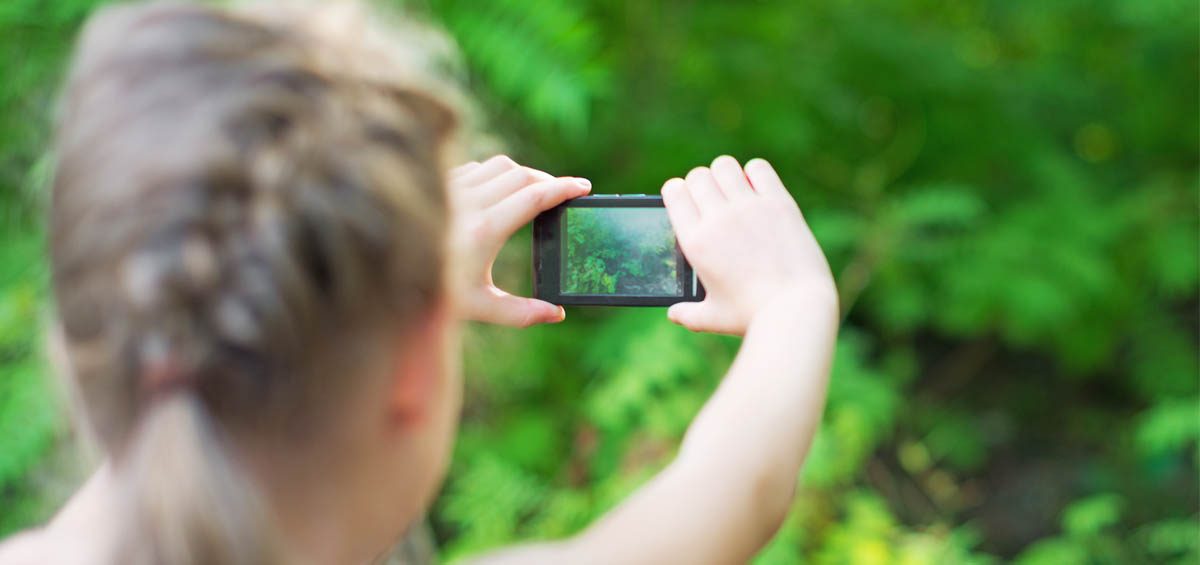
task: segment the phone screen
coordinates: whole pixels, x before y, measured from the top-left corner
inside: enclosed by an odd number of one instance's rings
[[[570,207],[562,217],[563,249],[561,265],[561,293],[565,295],[625,295],[671,297],[681,297],[685,291],[679,274],[680,264],[675,237],[664,208],[634,208]]]

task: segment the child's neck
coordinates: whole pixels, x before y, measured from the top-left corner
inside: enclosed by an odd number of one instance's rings
[[[54,556],[44,562],[77,563],[105,563],[116,562],[123,533],[122,522],[119,518],[123,512],[121,476],[106,463],[97,471],[44,528],[30,532],[18,540],[22,552],[41,557]],[[331,489],[313,488],[311,484],[305,487],[275,489],[281,496],[266,496],[276,520],[278,536],[275,541],[283,545],[288,562],[320,564],[331,563],[367,563],[383,549],[355,534],[370,528],[356,528],[358,518]],[[272,484],[280,485],[277,478]]]

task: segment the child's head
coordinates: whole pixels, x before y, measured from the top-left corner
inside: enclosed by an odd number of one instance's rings
[[[429,500],[442,474],[457,413],[459,391],[445,252],[449,218],[442,163],[456,116],[426,89],[411,47],[401,46],[342,4],[331,9],[273,7],[235,11],[176,3],[108,9],[88,24],[68,80],[58,132],[50,224],[53,284],[60,335],[87,419],[129,484],[131,531],[153,540],[142,553],[131,545],[120,549],[132,560],[219,562],[263,559],[272,522],[288,528],[293,516],[279,515],[281,500],[366,481],[373,494],[342,493],[384,535],[393,535]]]

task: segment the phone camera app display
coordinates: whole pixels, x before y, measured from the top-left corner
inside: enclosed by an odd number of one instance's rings
[[[569,208],[562,217],[563,249],[561,269],[561,292],[565,295],[628,295],[673,297],[682,296],[684,291],[679,274],[679,261],[674,234],[664,208],[579,208]]]

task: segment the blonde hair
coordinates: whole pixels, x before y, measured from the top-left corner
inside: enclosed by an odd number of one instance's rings
[[[262,502],[232,454],[232,438],[241,432],[284,433],[325,425],[328,396],[355,385],[331,381],[330,367],[341,367],[340,381],[352,376],[362,337],[404,328],[439,299],[444,287],[448,214],[442,167],[457,115],[432,83],[425,50],[437,42],[415,25],[402,34],[382,30],[358,4],[260,4],[234,9],[167,3],[107,8],[91,19],[83,33],[64,94],[55,149],[57,160],[50,215],[52,276],[57,315],[87,419],[126,480],[130,532],[114,560],[126,563],[263,563],[281,559]]]

